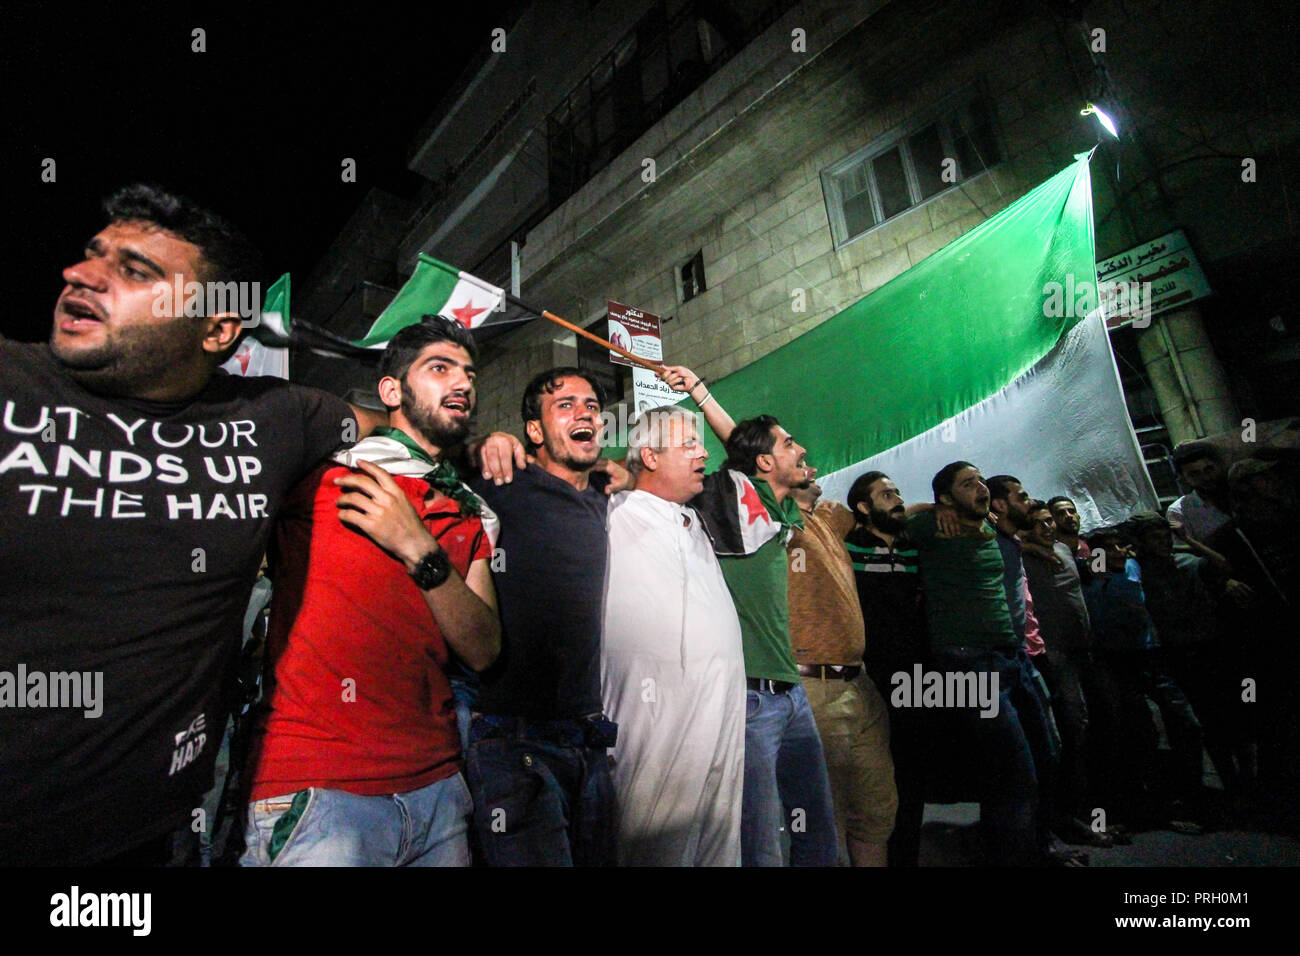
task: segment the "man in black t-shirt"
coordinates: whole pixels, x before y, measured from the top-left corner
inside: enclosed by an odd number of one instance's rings
[[[82,261],[66,269],[48,344],[0,343],[0,462],[0,613],[0,863],[23,865],[163,862],[171,830],[211,826],[201,810],[230,704],[228,689],[240,642],[241,622],[274,517],[287,491],[333,448],[366,432],[375,421],[326,393],[273,379],[213,374],[242,329],[239,313],[195,308],[189,289],[257,279],[257,253],[231,225],[189,201],[147,186],[123,188],[105,203],[109,224],[88,243]]]
[[[510,453],[504,454],[508,477],[500,483],[476,478],[469,483],[502,521],[493,568],[502,625],[502,652],[496,664],[484,674],[470,735],[466,772],[475,801],[474,818],[479,846],[488,865],[614,865],[616,836],[612,784],[607,748],[614,746],[614,726],[601,714],[600,645],[607,542],[605,523],[608,491],[618,490],[601,471],[609,464],[599,457],[604,391],[578,368],[556,368],[537,375],[526,388],[521,410],[533,463],[512,470]],[[482,453],[485,462],[494,451],[486,446]]]

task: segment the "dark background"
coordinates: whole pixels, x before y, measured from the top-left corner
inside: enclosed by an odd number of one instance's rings
[[[62,288],[61,269],[79,260],[84,243],[104,225],[99,200],[118,186],[135,181],[154,181],[232,218],[263,249],[266,283],[288,270],[301,282],[372,185],[409,197],[423,181],[404,168],[416,135],[467,63],[487,49],[493,27],[506,25],[498,3],[412,4],[390,9],[374,3],[296,6],[293,11],[228,5],[168,6],[33,4],[0,12],[4,48],[0,89],[7,146],[3,151],[6,273],[13,281],[0,316],[0,334],[19,340],[43,340],[49,332],[54,301]],[[341,182],[342,159],[357,160],[357,182]],[[206,53],[191,52],[194,28],[206,29]],[[40,181],[45,157],[56,160],[56,182]]]

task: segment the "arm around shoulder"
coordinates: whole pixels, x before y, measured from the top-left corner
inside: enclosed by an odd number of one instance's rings
[[[818,503],[816,510],[822,514],[837,537],[844,540],[857,524],[852,512],[844,505],[836,501],[823,501]]]
[[[388,411],[378,411],[349,404],[351,412],[357,423],[357,439],[369,436],[376,428],[389,425]]]

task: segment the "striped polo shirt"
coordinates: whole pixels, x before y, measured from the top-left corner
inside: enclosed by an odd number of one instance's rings
[[[892,546],[860,523],[847,536],[845,543],[853,564],[858,595],[866,627],[866,649],[864,657],[868,670],[874,673],[904,663],[923,659],[926,646],[926,634],[917,551],[905,534],[896,536]]]

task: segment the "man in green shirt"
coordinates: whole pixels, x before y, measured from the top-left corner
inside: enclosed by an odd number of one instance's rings
[[[937,527],[934,511],[920,513],[908,521],[907,533],[916,545],[926,601],[934,671],[942,675],[942,687],[991,686],[998,699],[993,714],[944,694],[940,705],[951,709],[958,733],[978,751],[982,832],[988,861],[995,865],[1038,865],[1046,861],[1037,836],[1038,793],[1037,774],[1053,760],[1050,730],[1042,701],[1035,688],[1033,670],[1012,623],[1003,582],[1004,564],[993,527],[988,522],[990,495],[977,467],[961,460],[943,467],[931,481],[936,504],[954,508],[960,532],[948,536]],[[925,706],[935,706],[927,695]]]
[[[724,467],[706,477],[704,491],[689,503],[699,512],[713,542],[740,620],[747,682],[744,782],[741,819],[742,866],[781,866],[781,831],[787,829],[790,836],[790,864],[797,866],[833,866],[837,863],[838,843],[825,758],[815,720],[801,681],[790,640],[786,546],[795,528],[802,528],[801,513],[790,491],[808,487],[811,477],[803,449],[775,418],[764,414],[735,424],[696,375],[685,367],[669,366],[659,373],[673,389],[689,393],[728,452]]]

